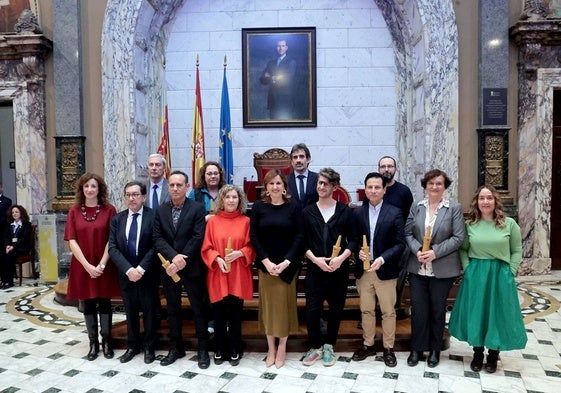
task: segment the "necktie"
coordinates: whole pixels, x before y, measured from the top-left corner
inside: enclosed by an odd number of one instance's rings
[[[277,60],[277,66],[280,65],[280,64],[282,60],[283,59],[279,57]]]
[[[159,206],[158,195],[157,193],[158,185],[154,185],[153,188],[152,204],[152,208],[155,209]]]
[[[303,202],[305,198],[304,179],[305,176],[303,175],[298,175],[299,183],[299,200]]]
[[[138,228],[137,219],[139,213],[134,213],[132,216],[132,221],[130,226],[128,240],[127,239],[128,252],[131,259],[132,260],[136,261],[136,254],[137,232]]]

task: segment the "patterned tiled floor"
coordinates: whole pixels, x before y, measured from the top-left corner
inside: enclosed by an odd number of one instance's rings
[[[370,358],[361,362],[350,362],[351,353],[338,353],[340,359],[333,367],[323,367],[320,363],[307,368],[300,363],[303,353],[290,353],[285,367],[267,369],[263,361],[265,353],[246,353],[237,368],[225,363],[219,366],[212,364],[206,371],[198,368],[192,352],[171,366],[163,367],[157,362],[145,366],[140,355],[125,365],[115,359],[108,360],[101,357],[92,362],[85,360],[88,345],[80,313],[74,308],[55,305],[50,287],[40,285],[35,288],[30,280],[22,286],[0,291],[0,392],[88,392],[92,393],[111,392],[230,392],[234,393],[265,392],[416,392],[546,392],[557,393],[561,391],[561,312],[558,307],[561,296],[561,274],[556,274],[550,279],[524,279],[519,288],[521,303],[527,324],[528,344],[524,350],[503,352],[496,374],[472,373],[469,367],[472,351],[468,345],[452,338],[450,349],[442,353],[440,365],[432,369],[421,363],[415,367],[406,366],[407,352],[397,353],[398,365],[394,368],[386,368],[383,362]],[[158,359],[162,358],[165,352],[157,351]],[[123,350],[116,350],[116,357],[122,354]]]

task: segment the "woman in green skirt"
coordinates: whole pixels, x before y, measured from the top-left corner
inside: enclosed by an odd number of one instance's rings
[[[464,277],[449,321],[449,331],[452,336],[473,346],[474,354],[471,369],[476,372],[483,369],[484,347],[489,348],[485,370],[490,373],[495,373],[500,350],[524,349],[527,339],[520,307],[514,278],[517,272],[522,256],[521,233],[518,225],[511,217],[506,217],[498,192],[492,186],[486,185],[478,189],[472,201],[466,225],[466,237],[460,251],[460,256],[464,270]]]

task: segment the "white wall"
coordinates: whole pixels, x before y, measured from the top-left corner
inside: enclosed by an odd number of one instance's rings
[[[200,0],[185,2],[184,7],[175,15],[166,55],[166,80],[173,168],[191,172],[191,146],[195,80],[195,60],[198,53],[200,60],[201,93],[205,131],[206,160],[216,160],[218,156],[218,132],[224,54],[228,59],[227,72],[231,110],[236,183],[241,184],[244,178],[257,177],[253,165],[253,154],[276,146],[289,151],[293,143],[304,142],[309,146],[312,153],[311,169],[315,171],[329,165],[341,173],[342,183],[356,200],[355,189],[360,186],[366,173],[376,169],[377,160],[384,155],[396,155],[395,134],[395,78],[396,72],[391,38],[381,13],[372,0],[262,1],[227,1]],[[317,54],[317,104],[318,126],[314,128],[242,128],[242,62],[241,29],[255,27],[305,27],[316,26]]]

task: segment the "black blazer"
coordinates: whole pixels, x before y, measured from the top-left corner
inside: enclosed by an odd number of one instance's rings
[[[380,256],[384,257],[384,263],[377,272],[378,277],[382,280],[397,278],[400,270],[399,263],[406,246],[404,231],[404,219],[403,221],[401,210],[388,203],[383,202],[381,208],[374,233],[373,250],[374,259]],[[355,274],[356,278],[360,278],[364,272],[363,265],[358,256],[364,234],[368,240],[370,236],[369,211],[369,204],[366,200],[362,206],[354,210],[355,217],[355,221],[357,225],[357,247],[355,255]]]
[[[30,249],[30,245],[31,227],[32,227],[31,222],[27,221],[22,223],[21,227],[17,230],[16,234],[13,233],[11,224],[6,222],[6,226],[4,230],[3,245],[4,251],[6,246],[10,245],[14,247],[12,252],[16,252],[20,255],[27,253]],[[17,239],[16,243],[11,242],[15,238]]]
[[[157,210],[155,216],[153,236],[156,252],[161,253],[169,262],[178,254],[183,254],[187,256],[186,267],[179,271],[178,275],[191,278],[200,276],[206,274],[206,266],[202,261],[200,253],[205,231],[205,220],[206,212],[203,204],[186,198],[184,202],[176,228],[173,227],[172,214],[172,202],[162,204]]]
[[[109,241],[109,252],[110,258],[115,264],[118,270],[118,278],[122,289],[125,289],[130,281],[126,275],[127,270],[140,266],[145,270],[145,274],[142,280],[146,277],[151,277],[159,271],[156,269],[158,261],[155,258],[153,242],[153,236],[154,210],[148,207],[144,207],[142,214],[142,221],[138,243],[137,262],[131,261],[128,254],[127,243],[126,224],[128,219],[129,209],[123,211],[112,217],[111,222]]]
[[[296,183],[296,174],[293,172],[288,175],[288,192],[291,196],[293,200],[297,202],[302,210],[307,206],[316,202],[320,199],[317,192],[317,184],[319,176],[316,172],[308,171],[308,175],[306,179],[306,188],[305,199],[302,201],[299,196],[298,189]]]

